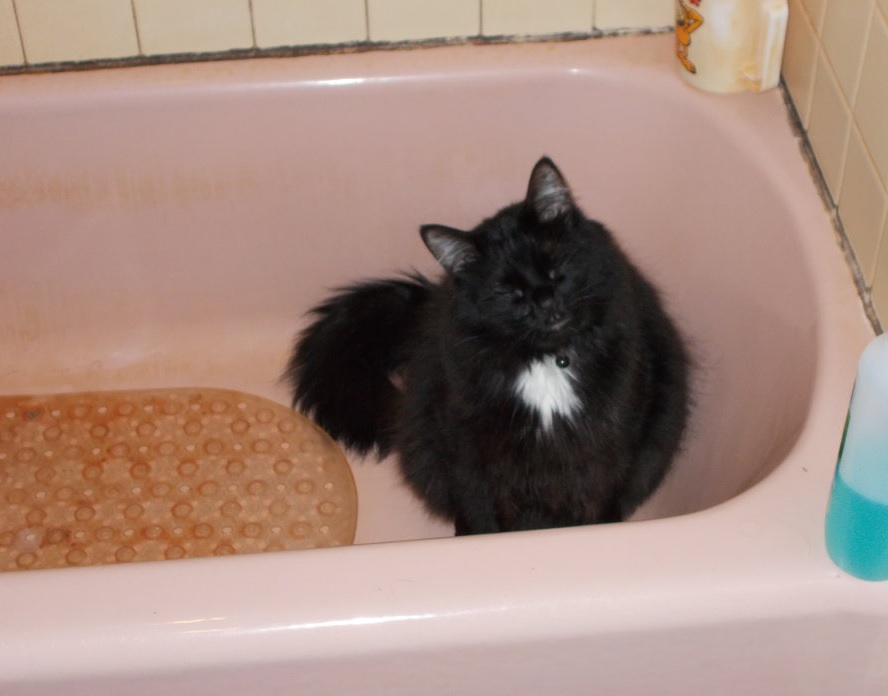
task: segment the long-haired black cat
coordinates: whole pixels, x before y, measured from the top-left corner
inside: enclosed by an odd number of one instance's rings
[[[404,479],[434,514],[454,521],[457,535],[624,521],[658,487],[681,445],[689,409],[688,356],[680,334],[664,310],[659,296],[600,223],[586,218],[574,202],[564,178],[552,161],[544,157],[533,168],[525,200],[507,207],[468,232],[438,225],[422,226],[421,237],[446,272],[438,283],[417,275],[359,283],[343,289],[313,310],[314,322],[298,337],[285,375],[294,387],[293,403],[344,444],[361,453],[397,451]]]

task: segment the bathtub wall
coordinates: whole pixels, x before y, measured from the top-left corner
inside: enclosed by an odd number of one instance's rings
[[[663,28],[674,22],[673,0],[0,0],[0,72],[58,63],[239,51],[249,55],[258,50],[281,47],[523,35],[538,36],[567,33],[578,35]],[[823,173],[827,187],[859,263],[863,282],[883,323],[888,324],[888,106],[888,0],[791,0],[784,76]]]
[[[888,326],[888,75],[888,0],[790,0],[790,18],[783,69],[784,78],[807,133],[828,189],[860,267],[862,278],[883,326]]]

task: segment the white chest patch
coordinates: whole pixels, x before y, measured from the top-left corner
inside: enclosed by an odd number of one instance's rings
[[[544,358],[531,362],[526,369],[519,374],[515,382],[515,391],[525,404],[539,414],[545,431],[551,427],[555,413],[567,418],[580,408],[581,402],[574,389],[572,369],[558,367],[555,356],[545,356]]]

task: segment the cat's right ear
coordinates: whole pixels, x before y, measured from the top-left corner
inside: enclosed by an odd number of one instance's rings
[[[440,264],[449,272],[456,273],[476,258],[478,254],[476,246],[471,234],[457,229],[439,225],[423,225],[420,231],[423,241]]]
[[[570,211],[574,206],[572,195],[565,179],[553,161],[547,157],[543,157],[536,163],[531,174],[526,197],[526,204],[541,222],[547,223]]]

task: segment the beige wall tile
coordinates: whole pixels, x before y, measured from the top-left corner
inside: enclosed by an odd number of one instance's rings
[[[881,240],[872,291],[872,301],[883,328],[888,327],[888,215],[886,215],[881,234]]]
[[[846,145],[851,121],[851,113],[842,95],[840,87],[824,55],[819,54],[813,88],[808,133],[809,139],[831,195],[836,201],[840,192]]]
[[[804,128],[808,126],[812,93],[819,45],[807,13],[803,10],[799,0],[790,0],[789,17],[782,68],[782,74]]]
[[[482,28],[485,35],[513,35],[552,34],[568,32],[591,33],[593,26],[593,0],[482,0]]]
[[[143,52],[147,55],[192,52],[208,52],[251,47],[253,43],[252,29],[249,0],[134,0],[140,40]]]
[[[24,62],[24,58],[13,4],[13,0],[0,0],[0,66],[19,65]]]
[[[863,273],[866,284],[870,285],[873,280],[880,236],[888,202],[888,195],[883,187],[867,150],[857,129],[852,127],[850,135],[839,203],[839,215]]]
[[[802,0],[802,5],[807,12],[815,29],[819,32],[823,25],[823,21],[827,5],[831,0]],[[849,0],[832,0],[835,2],[846,2]]]
[[[845,1],[832,1],[827,5],[821,37],[823,48],[832,66],[841,87],[849,103],[853,102],[856,87],[873,10],[874,0],[858,0],[851,2]]]
[[[389,41],[416,40],[445,37],[460,37],[478,35],[480,31],[480,0],[367,0],[369,33],[370,41]]]
[[[17,9],[25,57],[29,63],[37,63],[61,61],[74,61],[131,56],[139,54],[139,48],[130,0],[15,0]]]
[[[264,47],[343,43],[367,40],[366,8],[364,0],[252,0],[253,18],[257,47]]]
[[[668,26],[674,24],[675,18],[675,6],[673,0],[596,0],[595,7],[595,27],[602,30],[608,30],[634,28],[651,28]]]
[[[854,107],[855,116],[864,139],[870,151],[883,183],[888,187],[888,23],[880,12],[876,12],[870,30],[857,97]]]

